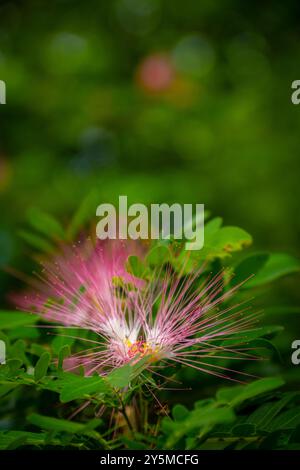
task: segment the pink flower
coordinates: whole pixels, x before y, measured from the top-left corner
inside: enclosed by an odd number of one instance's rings
[[[152,279],[145,281],[136,278],[126,271],[126,260],[129,255],[138,252],[136,245],[116,241],[107,243],[100,243],[93,247],[91,243],[64,249],[64,253],[53,262],[45,264],[43,274],[39,283],[40,293],[34,296],[27,297],[22,306],[39,313],[49,320],[67,326],[75,326],[93,331],[97,336],[97,340],[85,339],[90,347],[86,350],[74,355],[68,362],[70,371],[82,364],[87,374],[97,373],[104,374],[119,366],[146,358],[146,367],[154,373],[158,362],[160,367],[170,363],[183,365],[224,378],[230,378],[237,371],[228,369],[213,361],[226,359],[235,360],[257,358],[248,353],[243,342],[243,335],[253,326],[257,316],[240,305],[233,307],[226,303],[238,288],[224,290],[224,272],[211,276],[204,272],[204,267],[188,276],[183,276],[184,266],[180,274],[172,273],[171,268],[155,272]],[[229,346],[223,342],[228,339],[235,339],[236,346]],[[121,278],[122,282],[115,282],[116,277]]]
[[[236,379],[229,376],[237,371],[212,363],[216,359],[257,359],[256,355],[252,357],[243,346],[242,334],[246,333],[252,326],[257,316],[238,305],[234,307],[221,307],[235,292],[236,288],[223,293],[223,273],[208,278],[200,269],[184,280],[181,275],[173,275],[168,269],[161,281],[156,274],[145,288],[124,289],[123,296],[127,302],[116,301],[109,318],[96,331],[99,335],[99,345],[85,353],[77,355],[77,360],[92,374],[95,370],[101,374],[126,363],[135,362],[147,356],[147,368],[154,372],[156,363],[165,364],[173,362],[224,378]],[[222,341],[236,338],[236,348],[223,345]],[[200,275],[204,278],[199,286],[194,289]]]

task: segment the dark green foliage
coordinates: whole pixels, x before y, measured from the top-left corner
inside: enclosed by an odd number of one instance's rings
[[[89,377],[64,371],[64,362],[71,354],[84,346],[85,333],[73,328],[66,331],[61,327],[56,328],[58,336],[43,335],[43,328],[38,336],[26,334],[22,340],[13,334],[16,328],[32,331],[39,330],[33,325],[43,320],[37,316],[20,312],[2,311],[0,315],[0,324],[4,338],[8,345],[8,363],[0,367],[0,394],[5,412],[10,416],[9,403],[10,396],[29,410],[21,421],[18,430],[14,430],[13,419],[6,430],[1,431],[1,447],[9,449],[31,446],[42,448],[57,446],[65,448],[118,448],[123,446],[130,448],[205,449],[286,447],[299,445],[300,407],[300,397],[298,392],[277,391],[284,386],[285,380],[278,377],[279,372],[285,377],[280,349],[272,341],[282,334],[283,327],[273,323],[268,324],[264,321],[240,337],[224,340],[219,344],[228,348],[241,343],[250,348],[257,357],[265,357],[267,362],[241,363],[238,368],[245,373],[257,374],[264,378],[247,380],[248,384],[226,385],[219,379],[206,376],[196,371],[183,369],[178,371],[182,381],[188,386],[192,381],[192,390],[185,393],[186,398],[189,393],[188,406],[176,403],[184,396],[179,392],[160,391],[159,383],[146,371],[147,357],[114,370],[103,378],[96,374]],[[269,254],[254,254],[235,259],[234,252],[245,248],[251,239],[242,229],[221,226],[221,219],[216,218],[206,223],[207,246],[205,255],[210,264],[206,266],[204,275],[225,265],[224,278],[232,285],[242,284],[235,295],[234,302],[243,301],[249,296],[250,290],[268,283],[278,277],[299,270],[299,263],[290,256]],[[175,270],[180,267],[176,242],[171,241],[166,244],[160,242],[154,243],[144,261],[133,255],[127,261],[128,270],[138,277],[146,279],[152,276],[155,269],[171,264]],[[117,418],[118,437],[113,439],[108,427],[109,421],[109,411],[127,417],[123,423]],[[140,415],[148,418],[143,424],[138,426],[126,410],[131,409],[132,400],[137,400]],[[185,275],[203,262],[201,252],[192,252]],[[164,411],[155,406],[156,400],[152,394],[159,397],[160,402],[173,404],[168,417],[163,417]],[[51,218],[44,215],[59,236],[59,226]],[[229,368],[236,366],[229,355],[223,365]],[[277,376],[271,377],[264,364],[271,364]],[[77,217],[78,229],[85,220],[81,209],[81,215]],[[81,410],[75,421],[67,418],[77,410]],[[103,407],[103,419],[94,418]],[[50,230],[44,233],[45,239],[52,237]],[[232,271],[236,274],[231,280],[228,276]],[[53,405],[60,402],[60,411]],[[245,283],[251,274],[255,276]],[[130,428],[124,431],[129,421]]]

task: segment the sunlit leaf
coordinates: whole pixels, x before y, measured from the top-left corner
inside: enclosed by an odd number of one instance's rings
[[[263,378],[246,385],[240,385],[232,387],[221,388],[216,395],[218,402],[232,406],[236,406],[241,404],[245,401],[267,392],[269,392],[282,386],[284,382],[281,378],[277,377],[270,378]]]
[[[12,311],[0,311],[0,329],[6,329],[15,328],[21,326],[30,325],[35,323],[39,320],[39,316],[32,314],[20,312]]]
[[[258,271],[256,275],[244,285],[248,288],[260,286],[275,280],[282,276],[300,271],[300,262],[295,258],[290,255],[286,254],[276,253],[278,254],[271,254],[266,262],[262,268]]]
[[[46,374],[50,363],[51,357],[49,353],[48,352],[44,352],[40,357],[37,362],[34,371],[34,377],[36,381],[38,381],[42,379]]]
[[[60,395],[61,402],[66,403],[78,399],[89,397],[92,395],[110,392],[109,386],[106,380],[99,376],[85,377],[76,376],[74,375],[62,388]]]

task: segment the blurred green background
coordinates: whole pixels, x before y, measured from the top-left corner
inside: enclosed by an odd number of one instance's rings
[[[300,138],[300,106],[291,104],[292,82],[300,78],[300,1],[194,0],[54,0],[47,2],[40,0],[0,0],[0,80],[4,80],[7,88],[6,105],[0,105],[0,310],[11,309],[9,294],[24,288],[25,283],[9,271],[30,274],[36,266],[32,259],[37,253],[23,238],[32,227],[36,208],[53,215],[66,227],[88,194],[92,220],[96,222],[96,206],[103,202],[117,203],[119,195],[128,195],[128,203],[203,203],[213,217],[222,216],[225,224],[242,227],[254,237],[253,247],[244,251],[286,253],[299,260]],[[292,341],[300,338],[299,318],[300,310],[299,272],[279,278],[283,273],[299,271],[299,264],[292,258],[281,270],[273,266],[275,283],[257,287],[250,291],[254,309],[265,311],[261,324],[283,326],[274,340],[271,333],[263,335],[275,345],[271,359],[245,369],[263,377],[283,375],[287,390],[299,390],[299,368],[291,364]],[[4,402],[1,429],[26,429],[26,417],[32,410],[57,416],[68,411],[57,407],[57,397],[17,389],[14,400]],[[190,407],[196,400],[213,396],[224,382],[183,367],[178,376],[193,391],[163,392],[162,397],[170,407],[176,403],[183,403]],[[9,334],[12,341],[29,337],[27,328],[12,328]],[[241,253],[234,253],[227,263],[232,267]],[[36,336],[47,345],[50,337],[36,332]],[[295,417],[299,416],[300,410],[295,404]],[[248,292],[241,289],[241,296],[248,296]]]
[[[1,195],[0,266],[14,265],[23,270],[29,269],[24,255],[28,250],[17,234],[26,220],[27,211],[33,205],[50,212],[66,223],[88,192],[96,186],[99,192],[99,202],[116,202],[119,194],[128,194],[129,203],[180,202],[204,203],[213,215],[221,215],[227,224],[239,225],[253,235],[256,249],[283,251],[299,256],[298,240],[300,224],[298,213],[299,181],[300,108],[291,104],[291,82],[299,77],[299,2],[226,0],[222,2],[190,0],[124,0],[98,1],[55,0],[48,2],[30,0],[26,1],[2,1],[0,5],[0,77],[7,85],[7,104],[0,107],[0,191]],[[272,291],[281,303],[299,304],[298,278],[288,278]],[[3,304],[7,292],[15,287],[13,278],[2,272],[0,289]]]

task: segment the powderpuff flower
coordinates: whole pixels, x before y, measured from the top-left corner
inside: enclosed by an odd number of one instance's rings
[[[199,371],[236,381],[234,374],[249,375],[214,363],[215,360],[229,360],[258,359],[258,357],[250,354],[242,336],[250,331],[257,320],[257,315],[241,304],[233,306],[225,305],[234,294],[237,287],[224,292],[224,272],[211,276],[205,276],[202,268],[186,278],[167,270],[161,281],[157,273],[144,288],[124,288],[119,301],[115,302],[114,308],[105,322],[95,330],[99,337],[92,348],[74,357],[90,373],[96,372],[104,374],[115,368],[127,363],[136,363],[142,358],[147,359],[145,368],[155,373],[155,369],[173,363],[191,367]],[[195,287],[200,275],[204,279]],[[226,346],[226,339],[228,343],[236,346]],[[120,294],[115,293],[117,299]]]
[[[206,275],[204,267],[187,276],[183,276],[184,266],[181,273],[173,273],[170,267],[155,273],[151,279],[143,281],[134,277],[126,271],[126,260],[132,249],[118,241],[113,245],[89,247],[67,249],[63,257],[45,266],[43,280],[48,297],[44,295],[30,298],[31,309],[42,314],[49,320],[57,322],[65,326],[75,326],[93,331],[97,335],[96,340],[85,339],[91,347],[74,355],[68,362],[73,365],[67,369],[76,369],[80,364],[88,375],[95,373],[103,375],[124,364],[137,362],[142,358],[146,358],[146,368],[155,373],[155,368],[172,363],[190,367],[223,378],[236,379],[230,376],[239,372],[213,362],[217,360],[228,360],[255,359],[243,344],[243,336],[252,328],[258,316],[241,304],[231,307],[227,301],[236,293],[237,287],[228,290],[224,284],[224,272],[214,275]],[[114,280],[117,275],[123,282],[116,285]],[[225,345],[234,343],[234,346]],[[224,341],[230,339],[231,343]]]

